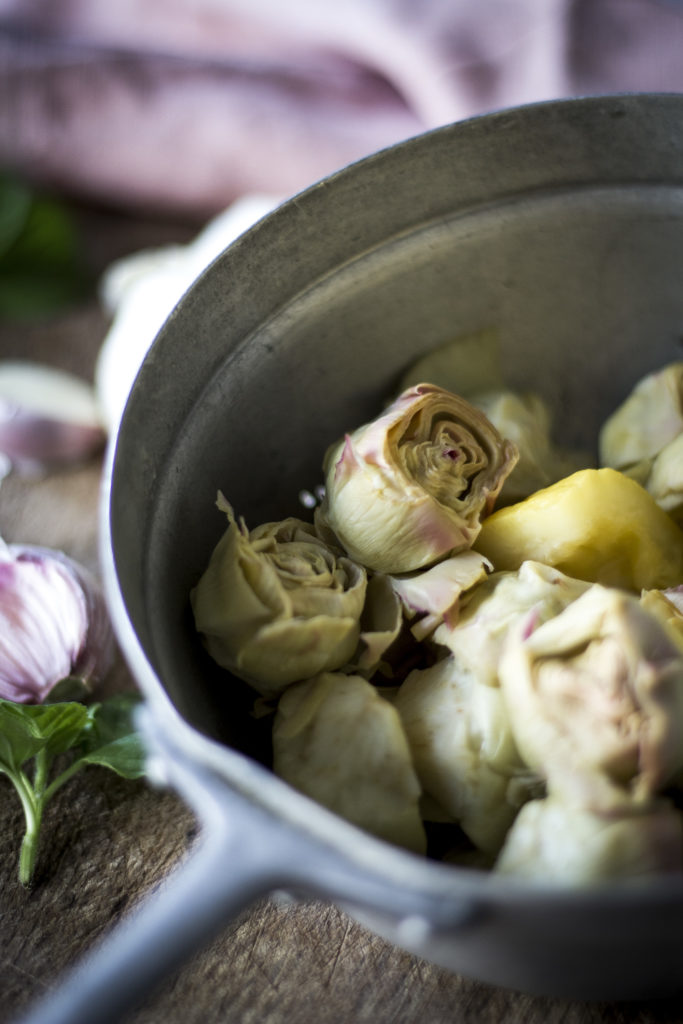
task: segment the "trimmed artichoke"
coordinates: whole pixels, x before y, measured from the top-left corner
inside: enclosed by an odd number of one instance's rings
[[[490,513],[504,482],[517,461],[515,445],[503,439],[484,414],[456,395],[429,384],[420,384],[402,393],[376,420],[355,430],[327,452],[324,462],[326,496],[318,512],[320,527],[330,529],[351,558],[376,571],[392,574],[409,573],[472,546],[481,528],[481,520]]]
[[[665,588],[678,585],[683,579],[683,532],[661,508],[642,486],[615,469],[582,470],[536,493],[518,504],[499,509],[485,521],[476,543],[476,549],[490,559],[496,570],[513,570],[529,559],[548,564],[575,578],[633,590]]]
[[[429,669],[413,671],[399,689],[394,701],[404,726],[418,776],[426,794],[462,828],[476,846],[489,853],[497,853],[522,801],[523,787],[516,783],[518,776],[528,775],[518,753],[510,728],[508,712],[501,691],[481,684],[452,658],[445,658]]]
[[[498,686],[499,663],[507,633],[531,611],[537,624],[556,615],[589,588],[590,584],[570,578],[557,570],[540,563],[527,561],[515,572],[495,573],[464,597],[458,619],[452,624],[446,622],[437,629],[433,641],[448,648],[458,663],[474,675],[479,682],[490,687]]]
[[[519,461],[505,482],[500,494],[499,503],[511,504],[522,500],[537,491],[588,465],[590,460],[587,454],[561,450],[552,442],[550,412],[545,402],[539,395],[532,393],[519,394],[508,391],[498,391],[471,397],[471,402],[484,412],[502,436],[513,442],[519,451]]]
[[[567,804],[555,797],[530,801],[520,811],[508,835],[494,869],[499,873],[529,879],[536,882],[578,886],[613,880],[647,878],[667,873],[680,874],[683,869],[683,818],[666,800],[649,805],[639,813],[616,816],[602,814]]]
[[[507,703],[514,735],[523,760],[546,777],[549,793],[576,807],[600,813],[616,813],[649,803],[683,767],[683,655],[662,624],[645,610],[634,596],[596,584],[558,615],[537,627],[533,615],[510,633],[500,663],[500,681]]]
[[[208,567],[190,595],[196,625],[213,660],[253,686],[264,697],[274,697],[288,685],[326,670],[338,669],[351,661],[358,645],[367,587],[366,571],[346,557],[340,557],[317,536],[312,526],[292,517],[278,523],[266,523],[249,532],[243,521],[237,522],[229,504],[220,496],[218,505],[227,515],[229,526],[212,554]]]
[[[653,497],[659,506],[667,512],[679,525],[683,526],[683,432],[664,447],[653,460],[643,485]]]
[[[666,511],[679,523],[683,520],[683,362],[675,362],[641,379],[628,397],[604,424],[599,439],[601,464],[621,470],[641,484],[654,498],[659,506]]]
[[[667,445],[683,432],[683,362],[675,362],[641,379],[626,399],[604,424],[599,437],[600,460],[603,465],[624,470],[646,460],[652,460]]]
[[[375,688],[360,676],[335,673],[323,673],[314,678],[290,687],[280,699],[273,727],[273,766],[276,774],[310,797],[354,824],[381,838],[419,853],[426,852],[426,838],[419,811],[420,786],[412,764],[408,743],[397,711]]]
[[[501,362],[499,332],[495,329],[487,328],[468,334],[459,336],[431,350],[417,360],[405,371],[400,383],[400,391],[411,388],[423,381],[429,381],[453,393],[466,397],[503,388],[504,386]]]
[[[643,591],[640,597],[640,603],[642,607],[656,618],[664,625],[673,641],[683,650],[683,586],[664,590],[657,590]]]

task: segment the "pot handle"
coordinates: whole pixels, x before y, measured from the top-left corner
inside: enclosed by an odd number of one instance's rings
[[[276,888],[273,869],[272,836],[266,837],[260,828],[245,827],[239,815],[226,816],[224,801],[220,803],[220,789],[216,779],[202,778],[193,765],[190,780],[193,791],[201,787],[203,806],[212,819],[201,828],[199,841],[187,859],[89,952],[17,1024],[115,1024],[152,992],[164,978],[217,935],[224,926],[257,899]],[[182,792],[185,769],[176,761],[172,769],[172,785]]]
[[[306,856],[302,859],[302,838],[289,823],[274,818],[205,767],[190,762],[154,728],[148,710],[143,707],[140,724],[152,747],[151,766],[160,763],[159,780],[171,785],[203,819],[198,845],[185,862],[97,945],[16,1024],[116,1024],[150,994],[164,978],[217,935],[229,922],[259,898],[280,888],[386,914],[405,923],[410,934],[458,930],[471,922],[475,909],[471,901],[446,901],[438,894],[397,890],[378,873],[360,868],[332,847],[312,837],[306,838]]]

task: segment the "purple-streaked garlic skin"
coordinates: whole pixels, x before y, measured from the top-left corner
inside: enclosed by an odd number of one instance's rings
[[[112,663],[115,649],[113,634],[100,588],[92,575],[83,567],[61,552],[39,547],[1,544],[0,549],[0,697],[20,703],[42,703],[63,679],[78,679],[86,692],[105,675]]]
[[[0,451],[6,455],[17,472],[31,474],[53,466],[85,462],[103,449],[106,439],[104,428],[71,423],[38,416],[8,402],[0,400]]]
[[[0,450],[10,461],[15,471],[22,473],[36,473],[49,468],[84,462],[99,453],[105,445],[106,433],[98,411],[92,388],[83,380],[63,371],[43,365],[19,361],[0,361]]]

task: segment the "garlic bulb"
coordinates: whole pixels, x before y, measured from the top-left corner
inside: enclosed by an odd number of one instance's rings
[[[96,581],[87,570],[60,552],[46,548],[6,544],[0,540],[0,697],[20,703],[41,703],[56,696],[70,696],[88,691],[94,683],[105,675],[113,660],[114,646],[113,634],[102,595]]]
[[[106,438],[93,390],[85,381],[63,370],[23,361],[2,361],[0,365],[0,451],[16,471],[35,472],[51,466],[83,461],[91,457],[103,448]]]

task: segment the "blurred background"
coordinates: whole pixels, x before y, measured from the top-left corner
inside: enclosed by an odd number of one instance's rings
[[[261,192],[286,197],[352,160],[426,129],[504,106],[574,95],[636,90],[679,91],[683,86],[683,3],[678,0],[344,0],[287,0],[0,0],[0,166],[24,179],[65,195],[118,208],[202,221],[245,193]]]

